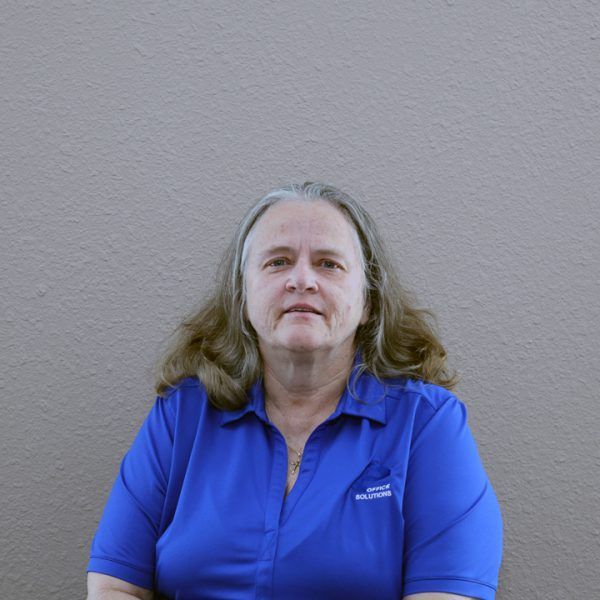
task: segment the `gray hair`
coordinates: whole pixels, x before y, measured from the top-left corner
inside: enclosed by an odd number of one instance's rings
[[[248,256],[251,242],[254,236],[256,224],[271,206],[283,200],[318,201],[327,201],[339,210],[352,227],[352,231],[358,246],[360,265],[364,276],[363,301],[368,303],[368,292],[369,284],[365,254],[365,245],[361,240],[359,232],[363,232],[366,239],[373,235],[375,226],[366,212],[353,198],[334,187],[323,183],[307,182],[301,185],[294,184],[274,189],[260,199],[247,213],[240,224],[234,257],[234,268],[232,272],[232,287],[237,287],[241,278],[240,324],[245,335],[251,335],[247,327],[247,322],[244,316],[246,304],[246,279]]]
[[[331,203],[349,220],[358,238],[364,275],[364,299],[370,310],[367,322],[358,326],[354,344],[361,349],[362,362],[356,365],[356,379],[367,369],[379,379],[400,377],[425,380],[452,390],[459,378],[447,370],[446,353],[429,318],[436,318],[430,310],[417,307],[415,297],[400,285],[396,272],[374,222],[362,205],[338,188],[322,183],[307,182],[276,188],[258,200],[245,215],[219,266],[215,290],[199,309],[194,311],[179,324],[173,342],[156,364],[155,390],[162,396],[182,378],[196,376],[205,387],[211,403],[217,408],[224,410],[240,408],[247,402],[247,391],[262,373],[263,366],[256,333],[244,313],[246,301],[245,273],[253,227],[270,206],[281,200],[323,200]]]

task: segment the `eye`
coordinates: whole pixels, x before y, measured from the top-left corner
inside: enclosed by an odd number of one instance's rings
[[[285,262],[286,259],[284,258],[277,258],[275,259],[274,259],[267,264],[267,266],[273,266],[277,267],[278,266],[282,266],[282,264],[275,264],[277,263],[281,263]]]
[[[284,264],[288,262],[288,259],[284,258],[285,257],[281,257],[272,260],[266,264],[267,267],[275,267],[275,268],[279,267],[284,266]],[[325,259],[321,261],[327,270],[340,270],[341,266],[337,263],[331,260]]]
[[[333,261],[329,260],[326,259],[321,262],[329,269],[334,270],[342,268],[339,265]]]

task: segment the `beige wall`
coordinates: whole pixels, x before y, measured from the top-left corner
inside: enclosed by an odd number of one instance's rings
[[[599,445],[599,270],[600,6],[594,2],[246,2],[38,2],[3,2],[0,23],[0,272],[2,420],[1,598],[83,598],[88,547],[119,462],[154,400],[149,370],[168,333],[212,285],[214,267],[238,219],[253,200],[276,184],[308,179],[328,181],[363,199],[389,241],[406,285],[437,313],[451,362],[464,376],[457,394],[469,408],[470,423],[505,518],[505,551],[498,599],[592,597],[600,588]]]

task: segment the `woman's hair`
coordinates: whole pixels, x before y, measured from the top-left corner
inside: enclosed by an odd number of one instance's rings
[[[158,395],[163,396],[183,378],[195,376],[204,384],[210,401],[215,407],[225,410],[241,408],[247,401],[246,392],[262,373],[262,362],[256,332],[245,316],[246,293],[245,274],[249,243],[253,234],[253,227],[270,206],[281,200],[290,199],[304,201],[324,200],[336,207],[349,221],[357,233],[361,248],[365,279],[364,294],[370,308],[368,321],[357,329],[355,343],[361,350],[362,362],[357,366],[359,375],[367,369],[379,379],[401,377],[424,380],[453,390],[458,380],[457,375],[447,371],[446,353],[429,319],[437,320],[430,310],[417,308],[414,296],[402,287],[384,244],[370,215],[356,200],[335,187],[321,183],[308,182],[274,189],[255,203],[242,220],[218,268],[215,289],[201,307],[185,318],[175,330],[173,340],[155,367],[156,379],[155,388]]]

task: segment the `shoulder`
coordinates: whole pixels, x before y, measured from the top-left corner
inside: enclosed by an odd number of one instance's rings
[[[386,392],[386,408],[389,420],[403,427],[410,423],[415,438],[431,420],[443,413],[450,413],[457,414],[467,410],[452,391],[431,382],[403,377],[384,380]]]
[[[197,376],[191,376],[180,379],[177,383],[167,389],[163,397],[166,399],[175,396],[188,394],[192,394],[204,391],[204,386]]]
[[[177,417],[182,414],[186,417],[198,416],[209,405],[205,385],[195,376],[181,379],[175,384],[167,389],[162,396],[157,397],[157,402],[163,404],[166,410]]]
[[[456,399],[454,393],[443,387],[433,383],[421,380],[402,377],[401,378],[385,379],[384,383],[386,390],[386,397],[393,402],[402,402],[412,404],[422,410],[435,412],[449,400]]]

